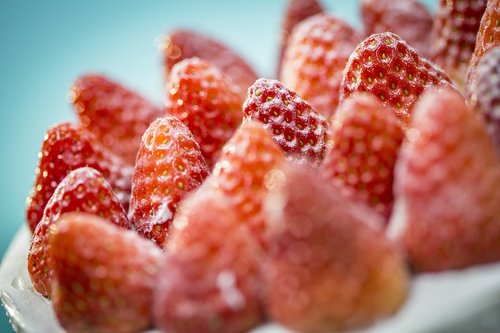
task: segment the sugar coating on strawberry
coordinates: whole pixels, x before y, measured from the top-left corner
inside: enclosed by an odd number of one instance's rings
[[[366,203],[387,219],[391,216],[393,200],[393,173],[400,146],[404,137],[404,132],[389,108],[385,106],[374,96],[366,94],[354,94],[341,105],[338,113],[334,119],[330,139],[334,143],[329,149],[321,166],[322,173],[347,196]]]
[[[458,87],[463,88],[470,60],[475,48],[476,39],[482,17],[486,7],[487,0],[440,0],[435,19],[432,35],[432,52],[431,59],[437,64],[442,67]]]
[[[292,158],[307,159],[314,164],[319,164],[323,158],[326,148],[328,125],[327,121],[312,107],[295,93],[276,80],[260,78],[248,90],[248,95],[243,106],[244,118],[260,121],[287,155]]]
[[[327,118],[334,114],[338,105],[342,73],[349,57],[361,39],[357,32],[347,23],[340,19],[327,14],[318,14],[303,21],[297,26],[290,37],[289,42],[282,66],[281,77],[283,84],[294,91]]]
[[[48,246],[47,235],[55,227],[54,224],[62,214],[76,211],[89,213],[98,215],[111,223],[126,229],[131,229],[126,213],[113,192],[111,187],[100,173],[92,168],[84,167],[72,171],[60,182],[46,206],[44,212],[42,219],[35,229],[31,242],[28,258],[28,270],[32,282],[36,290],[44,296],[49,296],[51,288],[50,284],[51,280],[48,268],[47,256]]]
[[[277,77],[281,77],[281,70],[283,58],[289,43],[290,36],[297,24],[309,17],[323,12],[323,6],[316,0],[289,0],[287,3],[284,15],[281,32],[280,41],[280,47],[277,68]]]
[[[208,168],[201,152],[200,147],[187,127],[179,119],[172,117],[166,117],[155,120],[146,131],[143,136],[132,180],[132,191],[129,216],[131,221],[138,233],[160,245],[164,243],[168,228],[174,216],[179,201],[191,190],[201,184],[208,174]]]
[[[344,71],[341,92],[341,101],[357,91],[367,91],[379,98],[386,106],[390,106],[404,128],[408,127],[411,121],[412,107],[424,90],[450,84],[451,82],[443,71],[424,58],[414,49],[398,36],[390,32],[372,35],[359,44],[351,56]]]
[[[438,271],[464,268],[472,265],[500,261],[500,213],[498,203],[500,199],[500,162],[482,122],[465,104],[463,97],[458,92],[448,89],[426,93],[415,109],[413,134],[408,137],[408,141],[403,144],[396,169],[395,187],[396,199],[393,217],[390,223],[389,234],[404,244],[412,267],[417,271]]]
[[[162,111],[143,97],[116,82],[102,75],[96,74],[88,74],[75,81],[70,92],[70,98],[81,125],[93,133],[102,144],[131,164],[135,163],[135,159],[138,151],[142,135],[152,121],[161,116]]]
[[[284,153],[269,133],[259,122],[250,121],[243,124],[235,133],[229,142],[224,146],[221,157],[214,168],[213,175],[206,180],[211,186],[225,195],[239,220],[249,227],[257,240],[263,241],[266,227],[262,209],[262,204],[267,191],[266,176],[272,169],[281,165],[285,159]]]
[[[57,318],[64,329],[69,332],[137,332],[145,330],[151,326],[153,289],[156,285],[161,252],[153,243],[138,236],[135,232],[124,230],[95,215],[80,213],[69,213],[61,216],[49,238],[49,258],[50,268],[53,272],[52,297],[52,304]]]
[[[323,332],[344,331],[360,328],[395,313],[405,300],[408,290],[408,276],[403,258],[397,247],[386,238],[382,230],[376,227],[380,222],[378,214],[350,202],[334,187],[320,179],[315,172],[304,167],[293,166],[276,172],[277,184],[267,199],[270,227],[268,256],[263,268],[266,290],[265,305],[270,318],[298,332]]]
[[[475,68],[482,57],[486,53],[491,49],[500,45],[500,0],[489,0],[481,21],[477,35],[474,53],[470,62],[470,63],[467,79],[468,90],[476,79],[475,74]]]
[[[230,333],[247,332],[264,321],[260,300],[260,267],[261,257],[258,246],[245,225],[233,211],[232,207],[224,197],[204,185],[192,196],[185,201],[172,226],[166,255],[163,259],[154,301],[154,316],[157,327],[166,332],[177,333],[192,333],[205,332]]]
[[[170,33],[165,39],[162,49],[167,76],[176,63],[188,58],[197,57],[210,62],[215,65],[226,75],[232,78],[235,83],[245,90],[257,79],[257,75],[247,62],[239,55],[229,47],[216,40],[209,37],[193,31],[183,29],[179,29]]]
[[[39,154],[39,161],[35,173],[35,183],[27,199],[26,218],[31,231],[33,232],[42,217],[45,206],[51,197],[57,186],[70,171],[87,166],[97,169],[111,185],[122,205],[127,209],[130,193],[132,170],[123,160],[104,147],[90,131],[77,125],[69,123],[61,123],[49,129],[45,135]]]
[[[189,129],[199,144],[205,158],[211,167],[216,161],[222,147],[240,124],[243,116],[242,110],[243,96],[242,91],[230,78],[225,76],[218,68],[211,64],[198,58],[190,58],[177,63],[170,72],[166,87],[167,98],[166,103],[167,113],[180,119]]]
[[[411,46],[427,57],[430,55],[430,44],[429,37],[432,32],[433,22],[433,17],[425,5],[418,0],[405,0],[401,1],[385,0],[360,0],[362,22],[365,28],[365,34],[368,36],[372,34],[390,31],[399,35]]]

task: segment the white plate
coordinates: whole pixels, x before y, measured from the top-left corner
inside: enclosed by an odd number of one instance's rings
[[[500,332],[500,264],[494,264],[461,271],[436,274],[423,274],[413,279],[411,295],[403,308],[396,316],[358,333],[440,333],[448,332],[459,333],[487,333]],[[27,256],[30,234],[24,225],[18,232],[7,251],[0,268],[0,297],[16,332],[39,333],[57,333],[64,332],[55,319],[50,303],[34,291],[27,270]],[[268,324],[253,330],[252,333],[290,333],[290,331],[278,325]]]

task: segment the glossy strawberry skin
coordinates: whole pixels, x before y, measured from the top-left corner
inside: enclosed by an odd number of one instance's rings
[[[309,17],[323,12],[323,8],[317,0],[288,0],[284,16],[281,33],[280,42],[280,48],[277,67],[277,78],[281,77],[282,62],[289,43],[289,39],[295,27],[302,21]]]
[[[366,36],[377,33],[381,33],[389,31],[399,35],[403,39],[411,46],[427,57],[430,55],[429,49],[429,37],[432,32],[433,22],[433,17],[424,4],[417,0],[405,0],[401,1],[385,0],[362,0],[360,3],[362,20],[364,24]]]
[[[128,167],[124,161],[105,148],[92,133],[78,125],[67,123],[61,123],[49,129],[44,138],[39,155],[39,162],[35,174],[35,183],[27,200],[26,217],[31,231],[33,232],[42,217],[45,206],[51,197],[56,187],[70,171],[86,166],[97,169],[111,185],[122,205],[127,209],[130,193],[130,184],[132,173],[132,168]]]
[[[205,158],[211,167],[216,161],[223,145],[232,135],[234,131],[241,123],[243,115],[241,107],[243,101],[241,91],[230,78],[221,73],[216,67],[205,61],[195,58],[190,58],[177,63],[170,72],[166,88],[167,96],[166,109],[168,114],[179,118],[189,129],[199,144]]]
[[[338,105],[341,79],[343,70],[349,57],[361,39],[357,32],[348,24],[342,20],[327,14],[319,14],[305,20],[298,24],[290,38],[281,73],[281,79],[284,85],[294,91],[321,113],[324,117],[328,118],[335,113]]]
[[[34,288],[41,294],[46,297],[50,295],[51,288],[50,283],[51,279],[47,259],[48,246],[47,235],[55,227],[54,225],[57,220],[62,214],[76,211],[90,213],[98,215],[110,222],[123,228],[130,229],[130,224],[127,218],[126,213],[113,192],[111,187],[99,172],[91,168],[83,167],[72,171],[60,182],[46,206],[41,221],[37,226],[32,237],[30,247],[28,258],[28,269]]]
[[[187,127],[179,119],[172,117],[160,118],[153,122],[143,135],[141,146],[138,155],[132,181],[132,192],[129,217],[138,233],[162,246],[166,237],[167,231],[180,201],[186,193],[200,185],[208,174],[208,168],[197,143]]]
[[[69,332],[137,332],[145,330],[151,326],[153,290],[156,284],[161,252],[153,243],[138,236],[135,232],[124,230],[95,215],[80,213],[69,213],[61,216],[49,238],[49,262],[53,275],[52,291],[51,295],[53,308],[60,325]]]
[[[143,97],[116,82],[102,75],[96,74],[90,74],[81,77],[74,82],[70,92],[70,97],[76,113],[82,126],[92,132],[103,145],[121,157],[131,165],[134,163],[143,133],[151,122],[162,115],[162,111]]]
[[[475,48],[476,38],[482,17],[486,7],[487,0],[440,0],[438,9],[435,18],[432,36],[432,52],[431,59],[437,64],[442,67],[458,87],[463,88],[465,81],[468,67],[470,60]]]
[[[249,88],[247,98],[243,106],[244,119],[261,121],[287,156],[293,158],[306,159],[315,164],[319,164],[323,158],[325,153],[328,127],[327,121],[314,109],[294,92],[285,87],[280,81],[268,79],[259,79]]]
[[[390,109],[382,104],[376,97],[366,94],[351,95],[352,96],[344,102],[333,122],[330,140],[334,143],[329,149],[321,166],[322,173],[347,196],[356,200],[360,200],[373,208],[388,220],[391,215],[393,200],[393,173],[400,146],[404,137],[404,133]]]
[[[500,161],[487,134],[484,125],[474,113],[466,107],[464,99],[458,92],[446,89],[441,91],[426,93],[416,107],[414,123],[414,134],[402,147],[396,170],[395,187],[396,199],[393,217],[390,223],[389,234],[404,244],[410,262],[415,272],[439,271],[463,268],[478,264],[500,261],[500,228],[498,203],[500,199],[500,192],[497,185],[500,181]]]
[[[207,179],[207,183],[225,196],[240,221],[247,225],[257,240],[263,243],[266,227],[262,204],[267,191],[266,176],[273,168],[278,167],[285,159],[284,153],[268,132],[259,122],[250,121],[245,123],[237,130],[232,138],[224,147],[221,157],[214,168],[213,175]]]
[[[389,32],[372,35],[359,44],[349,60],[344,72],[341,90],[341,102],[355,92],[360,91],[367,91],[378,97],[386,106],[390,106],[403,127],[407,128],[410,124],[413,105],[425,89],[434,88],[440,86],[449,86],[451,82],[444,72],[419,54],[398,36]]]
[[[239,85],[242,90],[246,90],[257,78],[257,75],[251,67],[234,51],[227,46],[209,37],[193,31],[179,29],[170,33],[165,39],[162,52],[167,76],[175,64],[185,59],[196,57],[203,59],[210,62],[216,66],[226,75]]]
[[[248,332],[264,320],[260,302],[260,273],[261,251],[246,226],[245,221],[241,221],[223,196],[204,185],[184,202],[179,214],[174,220],[168,243],[167,252],[163,260],[158,285],[155,292],[154,309],[155,324],[165,332],[180,333],[193,333],[204,332],[231,333]]]

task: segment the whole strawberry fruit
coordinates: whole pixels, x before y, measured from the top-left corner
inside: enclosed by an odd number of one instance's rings
[[[472,111],[468,109],[463,98],[458,92],[448,89],[439,91],[426,93],[415,109],[414,132],[403,145],[396,169],[395,187],[396,195],[395,210],[390,225],[389,233],[405,246],[411,266],[417,271],[439,271],[464,268],[472,265],[500,261],[500,212],[498,204],[500,200],[500,160],[482,123]]]
[[[118,332],[129,333],[143,331],[150,327],[151,321],[153,290],[156,285],[161,252],[153,243],[138,236],[135,232],[124,230],[95,215],[80,213],[68,213],[61,216],[56,223],[56,227],[49,237],[49,268],[53,273],[53,278],[51,298],[55,314],[61,326],[68,332]]]
[[[232,81],[211,64],[197,58],[190,58],[177,63],[170,72],[166,88],[167,96],[166,108],[169,115],[179,118],[189,129],[199,144],[205,158],[210,166],[217,160],[221,148],[240,124],[243,116],[242,109],[243,100],[241,90]]]
[[[335,113],[338,105],[342,73],[349,57],[361,39],[355,30],[348,24],[342,20],[327,14],[318,14],[301,22],[295,29],[289,40],[282,67],[281,79],[284,84],[307,101],[324,116],[328,118]]]

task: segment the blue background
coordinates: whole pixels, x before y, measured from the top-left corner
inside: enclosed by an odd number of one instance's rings
[[[67,93],[71,84],[79,75],[91,71],[102,72],[138,91],[158,104],[162,104],[162,87],[163,73],[157,41],[163,34],[176,27],[190,27],[216,37],[235,48],[248,59],[261,76],[273,76],[283,9],[285,0],[203,1],[96,1],[54,1],[0,0],[0,157],[0,201],[1,213],[0,252],[2,256],[14,234],[24,221],[25,198],[33,182],[33,175],[37,162],[37,153],[46,129],[57,122],[74,119],[71,107],[67,101]],[[359,28],[358,2],[350,0],[322,1],[325,7]],[[0,332],[12,331],[3,313],[0,317]],[[423,1],[431,6],[435,6],[435,0]]]

